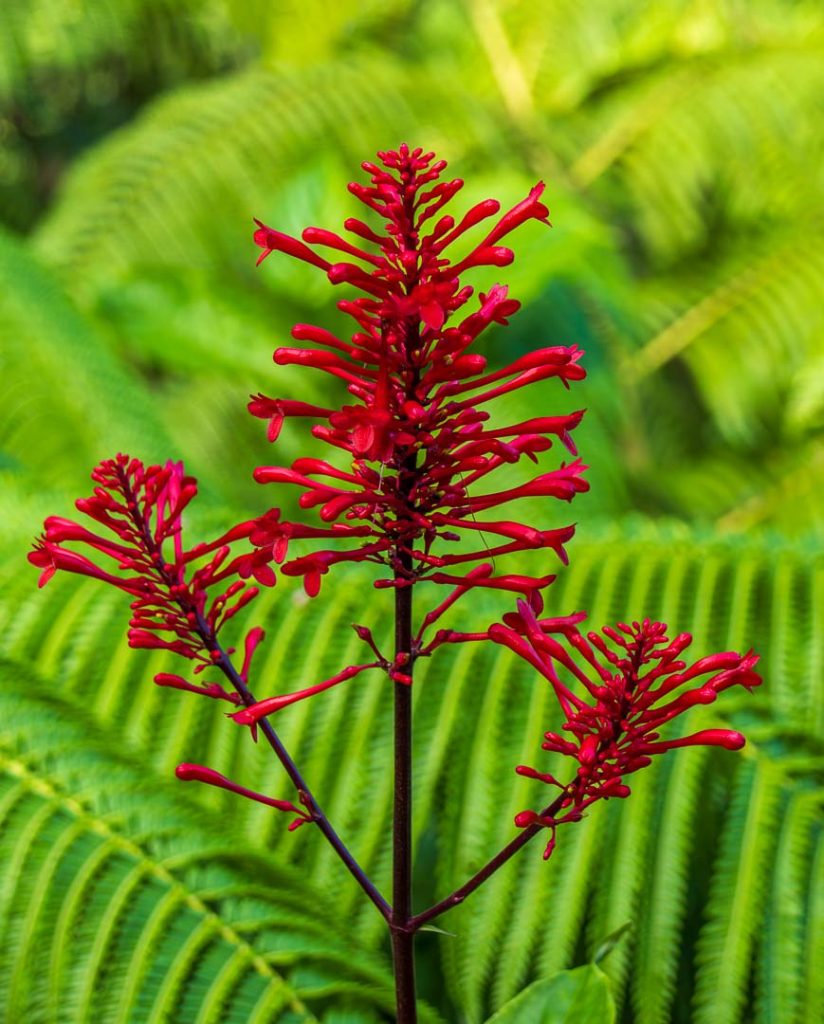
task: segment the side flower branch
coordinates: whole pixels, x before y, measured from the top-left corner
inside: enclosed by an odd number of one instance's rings
[[[258,587],[246,584],[250,578],[270,584],[275,578],[258,549],[232,554],[232,545],[251,536],[257,525],[252,521],[239,524],[211,544],[200,544],[188,550],[183,547],[182,512],[198,492],[194,479],[185,475],[182,463],[146,467],[139,460],[120,455],[99,465],[91,476],[98,485],[90,498],[77,500],[77,507],[117,539],[101,536],[70,520],[50,516],[28,560],[41,569],[40,585],[47,583],[58,569],[105,581],[133,597],[128,640],[133,648],[165,649],[193,661],[193,673],[220,671],[233,689],[228,692],[216,682],[197,685],[173,673],[158,673],[156,684],[250,707],[257,703],[248,685],[253,655],[266,634],[256,625],[245,634],[242,668],[238,671],[231,660],[234,648],[223,648],[218,635],[229,620],[258,595]],[[389,906],[334,831],[272,726],[264,721],[260,729],[296,789],[302,807],[253,792],[202,766],[180,765],[177,777],[217,786],[296,815],[289,829],[314,821],[382,915],[389,916]],[[113,561],[116,572],[106,571],[89,558],[63,545],[78,542]]]

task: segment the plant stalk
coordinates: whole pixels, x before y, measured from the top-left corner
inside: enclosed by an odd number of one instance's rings
[[[396,1011],[398,1024],[416,1024],[416,1011],[414,959],[414,932],[408,928],[412,913],[412,847],[411,824],[412,778],[412,690],[410,684],[394,681],[394,741],[393,874],[392,914],[390,922],[396,993]],[[402,666],[404,672],[412,673],[412,585],[398,586],[395,592],[395,634],[396,666],[405,654],[409,662]]]
[[[537,834],[543,830],[543,826],[536,823],[525,828],[464,884],[442,900],[409,920],[408,925],[413,932],[417,931],[420,927],[460,904]],[[552,817],[559,809],[566,794],[562,793],[556,800],[541,812],[541,817]]]
[[[377,909],[388,922],[391,918],[391,908],[357,862],[326,817],[294,762],[271,724],[265,718],[258,726],[295,787],[303,805],[312,816],[313,820],[351,874]],[[234,666],[228,654],[217,640],[201,612],[183,600],[177,599],[184,613],[194,613],[197,631],[206,647],[216,655],[216,667],[220,669],[247,707],[256,703],[256,699]],[[141,532],[157,573],[171,589],[175,581],[168,573],[160,548],[156,543],[145,520],[136,511],[132,513],[133,522]],[[134,501],[127,477],[120,475],[125,494]]]

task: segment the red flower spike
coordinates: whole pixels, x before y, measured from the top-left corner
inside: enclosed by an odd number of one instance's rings
[[[198,491],[194,479],[185,475],[182,463],[169,462],[164,466],[148,466],[123,454],[101,463],[91,474],[97,486],[91,498],[77,500],[77,508],[102,526],[113,538],[99,535],[69,520],[51,516],[45,523],[45,531],[28,557],[31,563],[42,569],[41,587],[58,569],[105,581],[134,597],[128,640],[131,647],[169,650],[198,663],[195,672],[212,664],[220,628],[257,595],[257,587],[247,587],[244,580],[253,575],[267,582],[268,560],[255,548],[230,560],[232,542],[246,539],[258,528],[254,522],[240,524],[211,544],[201,544],[187,552],[183,547],[181,515]],[[110,559],[116,572],[107,571],[85,556],[62,545],[79,544]],[[160,684],[218,697],[222,695],[210,687],[194,687],[178,677],[164,676]],[[116,575],[124,569],[129,575]]]
[[[322,460],[297,459],[291,466],[258,467],[254,478],[261,483],[290,483],[301,489],[300,508],[317,508],[321,526],[346,526],[359,546],[338,551],[319,551],[286,561],[286,548],[292,537],[312,538],[309,527],[267,519],[251,538],[272,553],[286,575],[300,575],[309,596],[319,593],[322,577],[334,564],[367,560],[386,566],[391,577],[377,585],[412,585],[424,579],[466,591],[477,586],[521,592],[534,601],[553,578],[542,571],[534,577],[473,573],[472,565],[519,551],[549,547],[565,562],[564,543],[572,537],[573,527],[543,531],[515,521],[480,523],[478,512],[531,495],[569,500],[587,489],[581,461],[542,473],[520,487],[484,494],[471,493],[475,484],[502,466],[528,458],[535,461],[558,439],[575,453],[571,435],[583,413],[542,417],[485,431],[483,425],[490,415],[478,407],[520,388],[557,376],[564,384],[583,378],[578,349],[554,346],[522,356],[503,369],[487,372],[485,357],[466,350],[492,323],[503,324],[520,308],[503,285],[492,285],[469,311],[473,288],[460,282],[460,275],[479,267],[506,267],[514,255],[502,239],[530,219],[548,223],[548,210],[541,200],[544,184],[537,184],[523,201],[501,215],[498,201],[486,199],[458,217],[441,211],[464,186],[461,180],[443,181],[445,162],[422,150],[403,146],[363,165],[369,184],[352,183],[349,191],[385,222],[383,233],[352,217],[343,226],[357,241],[319,227],[306,228],[300,242],[259,224],[254,239],[267,253],[276,250],[319,267],[333,284],[348,285],[362,294],[338,304],[357,324],[349,340],[313,325],[297,324],[292,337],[316,347],[277,349],[275,362],[308,366],[344,381],[350,397],[337,411],[255,396],[250,411],[270,422],[269,434],[275,438],[286,415],[318,416],[314,436],[352,456],[351,470],[343,471]],[[494,217],[481,242],[452,256],[467,230]],[[459,553],[437,550],[466,533],[477,542]],[[342,261],[330,263],[314,251],[316,245],[344,254]],[[490,548],[487,534],[496,533],[506,541]],[[461,566],[462,576],[437,571]],[[428,235],[420,233],[423,223],[432,220]]]
[[[713,702],[721,691],[737,684],[750,688],[761,683],[761,678],[753,669],[759,658],[752,652],[742,655],[730,651],[703,658],[684,671],[684,663],[675,660],[692,639],[685,633],[670,642],[663,623],[646,620],[601,629],[612,645],[611,649],[599,634],[589,633],[587,640],[576,626],[584,617],[580,614],[559,619],[538,619],[526,603],[520,601],[517,613],[506,615],[506,626],[494,625],[487,631],[490,639],[510,647],[545,676],[553,686],[566,719],[562,727],[569,739],[547,731],[542,748],[574,757],[579,764],[575,780],[564,787],[559,807],[581,811],[598,799],[629,796],[630,791],[622,777],[648,765],[654,755],[682,747],[709,745],[737,751],[746,743],[741,733],[726,729],[706,729],[682,738],[662,739],[658,730],[663,724],[694,705]],[[558,786],[557,779],[527,766],[518,766],[516,773]],[[589,701],[580,699],[560,678],[564,671],[584,685]],[[702,676],[705,680],[661,706],[658,702],[678,688]],[[537,823],[535,812],[525,810],[515,820],[521,828]],[[554,818],[551,827],[570,818]],[[607,664],[599,661],[596,649]]]

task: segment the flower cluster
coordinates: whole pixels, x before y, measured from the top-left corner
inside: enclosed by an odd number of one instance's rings
[[[344,381],[353,402],[334,410],[291,400],[254,396],[249,411],[269,421],[269,438],[276,439],[286,416],[315,418],[314,436],[351,456],[351,468],[343,470],[321,459],[299,458],[288,467],[264,466],[254,473],[260,483],[289,483],[301,488],[300,507],[319,509],[320,527],[283,521],[276,511],[261,519],[253,543],[267,546],[284,574],[302,577],[308,594],[317,595],[323,575],[336,563],[369,561],[389,567],[393,576],[377,585],[406,586],[424,580],[456,587],[482,586],[508,590],[532,597],[554,579],[550,574],[529,577],[465,572],[465,566],[515,551],[550,549],[563,560],[573,528],[541,529],[507,519],[480,519],[484,514],[517,498],[543,495],[568,501],[588,487],[579,458],[538,475],[519,487],[475,493],[496,469],[526,457],[534,461],[557,439],[576,456],[571,434],[583,413],[537,417],[507,426],[491,426],[487,405],[500,396],[551,377],[567,384],[585,377],[575,347],[548,347],[531,352],[497,371],[487,373],[485,357],[468,350],[490,324],[505,324],[520,305],[497,283],[468,308],[474,290],[459,279],[466,270],[509,265],[514,255],[500,240],[529,219],[549,223],[540,183],[521,202],[496,220],[484,236],[454,261],[446,253],[471,229],[499,213],[499,202],[489,199],[474,206],[458,221],[441,211],[463,187],[461,179],[441,180],[446,162],[404,144],[397,152],[379,153],[381,164],[363,163],[372,184],[351,183],[349,190],[386,224],[382,234],[355,217],[344,222],[356,243],[321,228],[306,228],[301,241],[259,223],[254,240],[263,250],[259,262],[276,250],[324,270],[332,284],[347,283],[364,294],[337,303],[355,322],[356,330],[347,341],[320,327],[298,324],[292,337],[316,347],[285,347],[275,350],[274,362],[315,368]],[[301,537],[357,540],[349,549],[320,549],[286,561],[290,539]],[[443,553],[438,544],[455,545],[463,533],[474,539],[470,549]],[[334,251],[334,263],[317,253],[317,247]]]
[[[647,619],[583,634],[577,628],[585,613],[552,619],[538,619],[528,604],[518,602],[518,612],[504,616],[505,624],[494,624],[488,631],[489,639],[506,646],[528,662],[551,684],[565,718],[562,731],[546,733],[542,749],[572,757],[578,764],[576,777],[569,783],[561,782],[551,775],[523,765],[516,767],[519,774],[544,782],[561,790],[559,799],[546,812],[523,811],[515,818],[518,827],[545,826],[554,832],[545,856],[551,854],[555,827],[561,822],[578,819],[585,808],[600,798],[625,797],[631,792],[623,777],[650,764],[652,756],[678,747],[709,745],[738,750],[746,743],[741,733],[726,729],[706,729],[682,738],[661,739],[661,731],[672,719],[698,705],[712,703],[721,692],[736,684],[751,689],[762,681],[755,669],[759,657],[753,653],[722,652],[702,658],[689,667],[680,657],[693,640],[686,632],[669,641],[666,624]]]
[[[169,462],[164,466],[145,466],[141,461],[122,454],[97,466],[91,475],[97,486],[92,497],[77,500],[76,507],[104,530],[104,536],[63,517],[48,517],[43,532],[28,560],[41,570],[41,587],[60,569],[108,582],[132,596],[129,644],[135,648],[164,648],[194,661],[196,674],[214,663],[222,656],[217,637],[222,627],[258,594],[258,587],[247,583],[251,576],[264,585],[274,582],[274,574],[265,556],[256,548],[232,556],[232,543],[250,536],[256,527],[253,521],[236,526],[214,542],[183,549],[182,514],[198,491],[195,479],[185,475],[182,463]],[[105,569],[78,551],[63,546],[67,543],[81,545],[111,560],[121,575]],[[247,633],[244,679],[253,653],[264,634],[258,627]],[[165,674],[157,678],[160,685],[176,685],[177,677]]]
[[[184,547],[181,516],[198,491],[180,462],[152,467],[121,454],[94,469],[95,494],[76,503],[97,529],[52,516],[28,559],[41,570],[41,586],[60,568],[110,583],[131,596],[130,646],[171,650],[192,662],[195,675],[214,667],[229,684],[193,683],[173,673],[159,673],[155,683],[231,702],[234,721],[263,733],[294,785],[299,803],[254,793],[205,766],[183,764],[177,777],[220,787],[295,816],[291,828],[315,821],[381,910],[390,909],[340,843],[267,717],[374,668],[396,683],[412,684],[414,662],[444,643],[489,640],[510,647],[552,685],[565,719],[561,732],[546,732],[543,748],[572,758],[578,767],[571,783],[524,765],[516,771],[560,789],[557,799],[541,812],[526,810],[515,817],[518,827],[553,832],[544,856],[551,854],[557,824],[577,819],[597,799],[629,795],[625,777],[648,764],[655,753],[700,743],[738,749],[745,739],[729,729],[707,729],[679,739],[662,738],[661,730],[677,715],[735,685],[755,686],[757,655],[726,652],[701,659],[689,668],[680,657],[692,639],[684,633],[669,641],[664,624],[648,620],[581,634],[584,614],[542,619],[542,591],[555,579],[542,564],[547,549],[564,562],[574,527],[541,529],[496,511],[520,498],[543,497],[569,501],[588,488],[571,435],[583,412],[497,424],[488,409],[497,398],[554,377],[566,386],[585,377],[577,347],[540,348],[492,372],[471,346],[492,324],[506,324],[520,304],[498,283],[477,298],[460,276],[479,267],[506,267],[514,256],[500,241],[528,220],[549,223],[541,183],[504,215],[494,199],[476,204],[457,221],[443,210],[464,185],[459,179],[444,180],[445,161],[405,145],[363,165],[371,184],[352,183],[350,190],[384,226],[380,232],[354,217],[344,223],[354,242],[321,228],[307,228],[298,240],[259,223],[254,236],[264,258],[276,250],[323,270],[332,284],[347,283],[362,294],[337,304],[356,324],[348,341],[321,327],[298,324],[291,335],[310,346],[277,348],[274,362],[318,369],[345,383],[350,399],[337,409],[256,394],[248,409],[268,423],[269,440],[276,441],[286,418],[308,418],[315,437],[346,454],[345,468],[318,458],[300,457],[289,466],[259,466],[257,482],[295,485],[301,509],[318,509],[318,523],[287,522],[277,508],[233,527],[212,543]],[[275,577],[274,562],[285,576],[300,577],[308,595],[317,596],[323,575],[340,562],[369,562],[388,570],[374,584],[396,590],[395,657],[384,657],[366,626],[354,626],[370,658],[295,691],[256,701],[248,686],[251,660],[264,635],[258,626],[244,634],[242,667],[236,669],[218,634]],[[440,629],[429,639],[426,634],[456,602],[479,587],[518,594],[517,610],[479,634]],[[497,470],[526,458],[536,463],[558,440],[573,457],[515,487],[494,487],[489,479]],[[451,588],[413,627],[409,588],[423,581]],[[497,558],[525,550],[536,552],[536,575],[499,572]],[[452,247],[490,217],[493,226],[455,258]],[[291,541],[311,541],[309,553],[290,553]]]

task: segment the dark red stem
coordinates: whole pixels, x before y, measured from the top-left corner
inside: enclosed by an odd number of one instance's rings
[[[396,681],[394,685],[394,772],[393,845],[393,907],[390,921],[396,993],[396,1011],[398,1024],[414,1024],[416,1017],[414,954],[414,933],[409,927],[412,911],[412,837],[411,833],[412,773],[412,687],[407,683]],[[395,633],[396,665],[400,656],[406,655],[409,661],[402,670],[411,676],[413,668],[411,660],[412,630],[412,585],[396,588],[395,611],[396,616]]]
[[[296,765],[269,722],[263,718],[258,726],[298,792],[302,804],[311,815],[318,828],[328,841],[351,874],[385,919],[390,920],[392,911],[388,903],[360,867],[321,809]],[[240,677],[228,656],[214,640],[214,649],[219,651],[220,657],[216,664],[239,694],[246,707],[256,703],[256,699]]]
[[[539,824],[534,824],[525,828],[495,856],[463,885],[439,902],[409,920],[408,925],[413,933],[430,921],[459,905],[544,828]],[[541,812],[541,817],[552,818],[559,809],[567,793],[562,793],[556,800]]]
[[[390,906],[361,868],[329,822],[310,790],[302,775],[269,722],[263,718],[258,726],[295,787],[301,802],[346,867],[385,919],[389,921],[392,914]],[[179,598],[178,602],[185,613],[195,615],[195,627],[207,649],[217,655],[215,663],[239,695],[246,707],[256,703],[256,699],[217,640],[212,629],[199,611],[187,602]],[[175,582],[167,572],[161,550],[151,533],[147,523],[137,510],[138,506],[125,473],[120,473],[124,493],[132,502],[134,522],[140,530],[156,571],[171,589]]]

